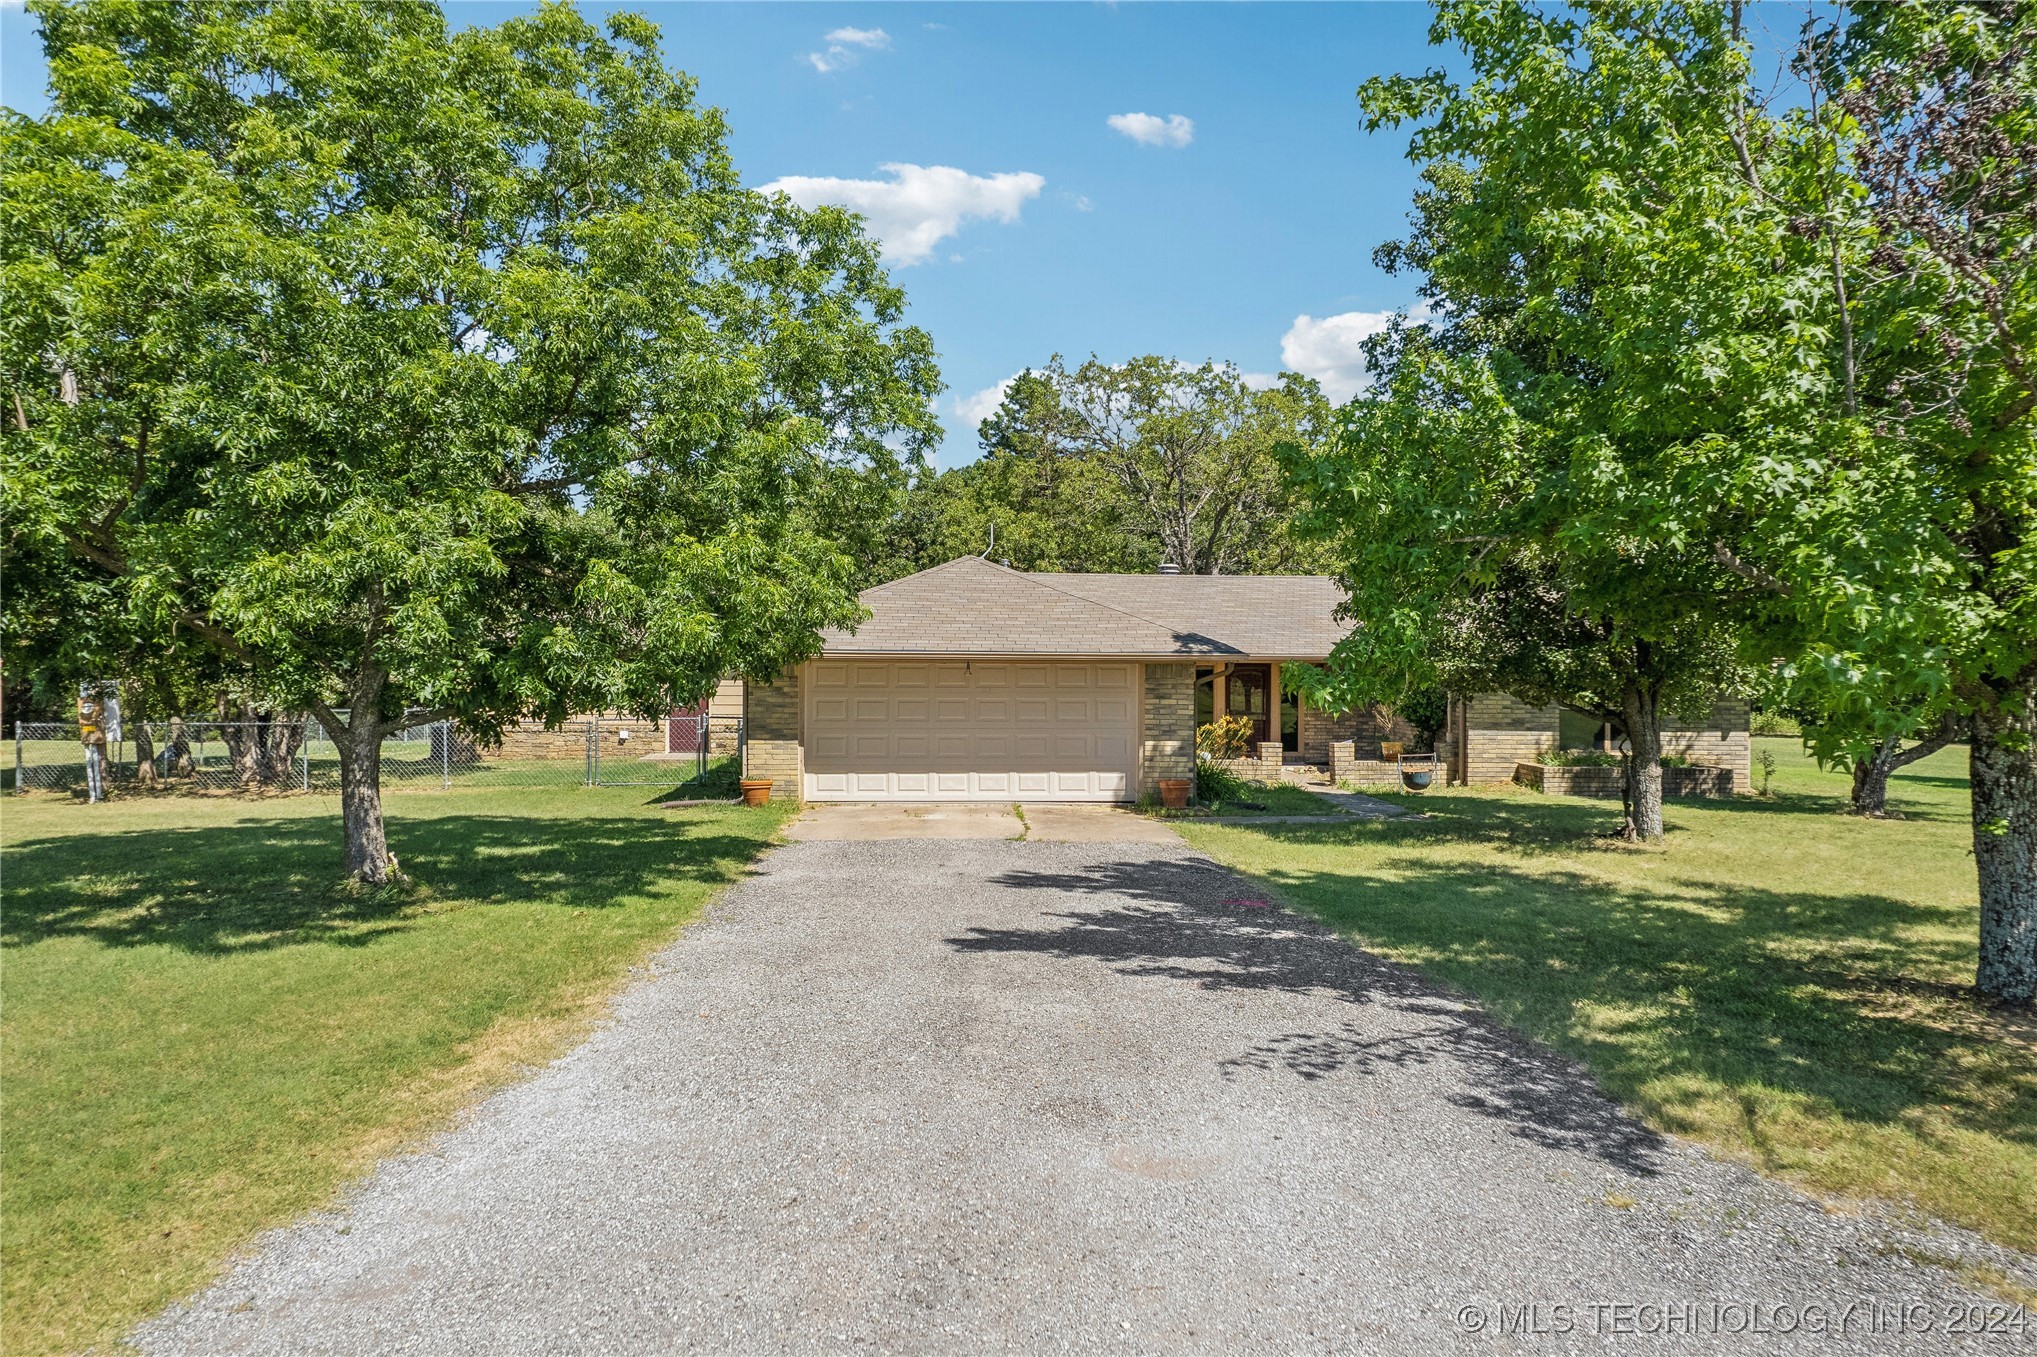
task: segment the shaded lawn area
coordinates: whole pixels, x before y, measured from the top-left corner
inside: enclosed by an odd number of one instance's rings
[[[1337,807],[1299,786],[1283,784],[1250,784],[1236,797],[1179,811],[1155,809],[1152,813],[1169,820],[1204,818],[1211,816],[1290,815],[1333,815],[1338,813]]]
[[[697,808],[676,815],[645,804],[643,789],[463,790],[396,793],[387,799],[391,845],[416,886],[362,895],[335,885],[341,859],[336,798],[129,798],[94,807],[45,794],[0,802],[5,877],[1,1140],[6,1186],[2,1346],[10,1353],[68,1351],[110,1343],[136,1320],[196,1288],[251,1234],[327,1202],[342,1183],[479,1094],[556,1053],[596,1015],[625,972],[738,875],[785,818],[785,809]]]
[[[1971,996],[1978,912],[1969,831],[1965,749],[1951,748],[1896,775],[1889,800],[1907,819],[1875,823],[1844,816],[1848,778],[1819,771],[1794,740],[1762,739],[1779,761],[1774,800],[1669,801],[1665,844],[1643,849],[1598,836],[1617,825],[1618,804],[1503,789],[1448,789],[1421,796],[1382,794],[1431,818],[1340,826],[1180,826],[1194,846],[1256,878],[1367,947],[1469,991],[1506,1022],[1588,1064],[1608,1092],[1649,1122],[1824,1193],[1904,1201],[2013,1247],[2037,1252],[2037,1027],[2030,1014],[1994,1010]]]

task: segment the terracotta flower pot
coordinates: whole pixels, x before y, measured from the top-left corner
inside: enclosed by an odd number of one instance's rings
[[[1192,784],[1189,779],[1159,779],[1158,788],[1162,804],[1166,809],[1181,809],[1187,806]]]
[[[759,807],[767,804],[770,798],[772,783],[769,779],[741,779],[738,783],[744,805],[750,807]]]

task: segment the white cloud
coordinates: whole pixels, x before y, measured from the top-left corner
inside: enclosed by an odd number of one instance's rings
[[[955,397],[952,402],[953,413],[959,418],[964,420],[973,428],[991,415],[999,406],[1017,374],[968,395]]]
[[[1194,123],[1192,119],[1177,113],[1165,118],[1142,112],[1111,115],[1106,121],[1111,128],[1141,144],[1158,146],[1185,147],[1193,141]]]
[[[863,50],[881,50],[889,47],[891,41],[889,33],[882,29],[860,29],[852,27],[842,27],[827,33],[824,38],[828,45],[825,50],[807,53],[806,60],[819,72],[828,73],[857,63]]]
[[[1267,372],[1241,371],[1239,376],[1244,385],[1254,390],[1270,390],[1280,385],[1280,374]]]
[[[1024,172],[977,176],[953,167],[890,163],[879,167],[893,176],[889,180],[786,176],[761,186],[762,193],[781,192],[805,208],[830,203],[862,213],[883,248],[884,259],[902,266],[925,262],[940,241],[955,234],[966,220],[982,218],[1009,223],[1017,220],[1024,203],[1038,196],[1047,182],[1039,174]]]
[[[1283,337],[1281,346],[1283,367],[1318,380],[1329,399],[1340,404],[1370,387],[1374,375],[1368,370],[1362,346],[1365,340],[1386,330],[1395,311],[1351,311],[1317,319],[1306,314],[1298,315]],[[1410,317],[1418,322],[1430,314],[1425,304],[1411,308]]]

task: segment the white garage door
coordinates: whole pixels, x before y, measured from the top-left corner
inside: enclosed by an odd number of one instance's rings
[[[1136,721],[1134,664],[1043,661],[924,662],[820,660],[809,665],[805,690],[805,796],[814,800],[902,800],[1120,801],[1132,799]]]

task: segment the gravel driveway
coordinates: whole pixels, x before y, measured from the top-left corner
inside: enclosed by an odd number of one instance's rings
[[[960,841],[798,843],[778,850],[621,997],[612,1022],[566,1058],[490,1100],[427,1151],[387,1162],[339,1211],[270,1235],[216,1287],[137,1331],[149,1353],[623,1353],[824,1351],[1841,1352],[2030,1351],[2031,1339],[1947,1332],[1988,1315],[1944,1270],[1910,1261],[1919,1247],[1986,1257],[1970,1240],[1919,1237],[1879,1218],[1827,1212],[1802,1196],[1653,1136],[1616,1113],[1581,1075],[1419,981],[1262,902],[1253,888],[1179,845]]]

